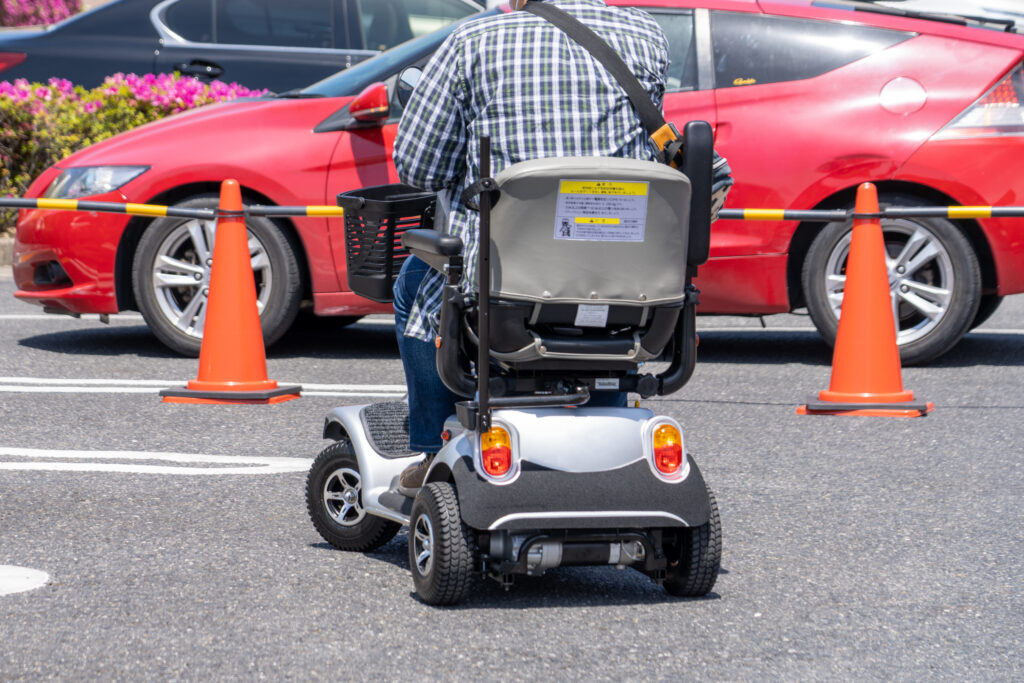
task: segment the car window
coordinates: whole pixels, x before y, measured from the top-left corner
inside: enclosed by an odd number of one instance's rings
[[[169,29],[186,40],[194,42],[213,42],[213,6],[210,0],[181,0],[167,7],[161,18]]]
[[[438,31],[425,35],[352,66],[305,88],[300,92],[304,96],[320,96],[329,97],[354,96],[371,83],[386,81],[403,69],[413,64],[424,64],[443,42],[462,22],[456,22]],[[482,17],[498,15],[498,10],[493,9],[488,11],[470,15],[467,20],[472,20]]]
[[[669,40],[670,63],[666,85],[667,91],[696,90],[698,77],[696,49],[694,38],[694,20],[692,11],[674,12],[660,12],[648,10],[664,31]]]
[[[715,87],[722,88],[779,82],[811,78],[853,62],[905,40],[914,35],[909,33],[843,23],[730,12],[711,12],[711,23],[715,69]]]
[[[223,44],[246,44],[324,48],[334,48],[334,20],[337,15],[335,7],[343,0],[289,0],[285,3],[274,0],[214,0],[215,42]]]
[[[460,0],[359,0],[360,20],[364,38],[364,43],[367,49],[384,50],[413,38],[427,34],[448,25],[454,21],[474,13],[478,9]]]

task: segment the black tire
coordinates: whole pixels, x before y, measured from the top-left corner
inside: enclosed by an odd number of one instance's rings
[[[179,354],[194,357],[198,355],[202,339],[202,326],[205,319],[205,296],[208,286],[212,249],[212,229],[215,222],[193,219],[161,218],[153,221],[142,235],[133,260],[133,287],[137,305],[151,331],[162,343]],[[299,249],[291,237],[267,217],[248,216],[246,220],[250,241],[254,240],[263,256],[256,259],[254,271],[258,301],[262,304],[261,325],[265,345],[270,346],[288,330],[298,313],[302,295],[302,280],[297,257]],[[189,208],[210,208],[218,206],[218,197],[209,194],[196,196],[174,205]],[[159,273],[165,281],[177,275],[184,283],[180,286],[157,286],[154,281]]]
[[[400,524],[367,513],[363,507],[358,463],[348,439],[343,439],[327,446],[316,458],[308,474],[306,486],[307,510],[315,528],[328,543],[341,550],[364,552],[378,548],[393,538],[401,528]]]
[[[446,482],[433,482],[423,487],[415,498],[410,519],[409,544],[409,562],[416,593],[425,603],[433,605],[452,605],[461,601],[467,593],[473,578],[475,543],[471,533],[461,519],[456,494],[452,485]]]
[[[1003,296],[992,294],[982,295],[978,310],[971,324],[970,329],[975,329],[987,321],[996,312],[1003,300]]]
[[[664,585],[665,590],[672,595],[682,597],[699,597],[708,594],[713,588],[720,570],[722,549],[720,517],[716,499],[709,487],[707,493],[710,509],[709,520],[702,526],[682,529],[677,533],[676,545],[665,548],[670,562]]]
[[[929,258],[922,258],[910,272],[897,274],[895,263],[889,281],[905,277],[900,286],[899,324],[897,338],[902,364],[907,365],[925,364],[950,350],[970,328],[979,310],[982,283],[977,257],[968,239],[952,222],[939,218],[883,219],[882,226],[889,258],[896,258],[911,238],[923,237],[925,245],[935,253]],[[828,223],[813,242],[803,265],[802,278],[803,291],[810,317],[828,345],[834,345],[838,323],[836,308],[840,303],[852,224],[846,223]],[[924,204],[919,198],[889,193],[880,197],[881,206],[918,206]],[[830,275],[839,277],[829,282]],[[942,298],[934,293],[942,291]],[[931,315],[923,313],[928,308]]]

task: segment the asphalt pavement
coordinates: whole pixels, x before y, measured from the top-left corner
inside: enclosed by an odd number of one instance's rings
[[[49,316],[12,298],[12,279],[3,272],[0,283],[0,593],[14,571],[36,588],[0,595],[0,680],[169,679],[530,679],[1019,680],[1024,674],[1024,466],[1024,297],[1010,298],[987,324],[930,367],[903,369],[904,386],[937,406],[928,417],[912,419],[797,416],[795,407],[828,386],[831,355],[804,316],[757,318],[702,318],[699,367],[689,385],[677,395],[645,404],[678,419],[721,508],[724,542],[723,568],[712,596],[694,600],[673,599],[639,573],[608,568],[561,569],[518,582],[510,591],[483,581],[459,608],[426,607],[413,596],[404,531],[376,553],[339,552],[322,542],[306,515],[304,495],[305,470],[320,448],[323,416],[334,406],[396,399],[403,376],[386,316],[345,328],[309,318],[267,354],[270,378],[308,387],[302,399],[271,406],[197,406],[160,403],[155,391],[196,377],[197,361],[171,355],[147,331],[138,315],[116,316],[110,322]]]

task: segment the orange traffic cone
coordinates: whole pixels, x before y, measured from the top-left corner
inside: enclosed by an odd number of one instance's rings
[[[821,414],[867,416],[914,417],[925,415],[935,407],[932,402],[914,401],[913,391],[903,390],[900,362],[886,262],[885,244],[878,218],[855,218],[846,269],[846,284],[834,351],[830,389],[819,392],[818,401],[811,401],[797,408],[797,414]],[[878,215],[879,209],[876,188],[872,183],[864,183],[857,190],[855,214]]]
[[[199,360],[198,378],[189,382],[185,388],[162,390],[163,402],[232,404],[249,403],[277,403],[300,397],[301,386],[278,386],[277,381],[267,379],[266,361],[239,183],[235,180],[229,179],[222,182],[213,258],[205,325]]]

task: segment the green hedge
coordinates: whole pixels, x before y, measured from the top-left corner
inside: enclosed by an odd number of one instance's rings
[[[216,81],[204,83],[194,78],[168,74],[154,75],[116,74],[107,78],[101,86],[88,90],[61,79],[52,79],[47,83],[30,83],[22,79],[12,82],[0,82],[0,196],[23,196],[31,181],[49,166],[82,148],[137,126],[192,108],[235,98],[262,95],[267,91],[253,91],[238,85]],[[16,216],[15,210],[0,210],[0,234],[12,232]]]

